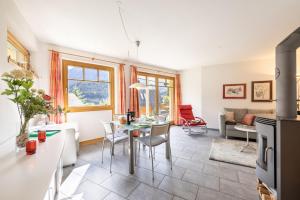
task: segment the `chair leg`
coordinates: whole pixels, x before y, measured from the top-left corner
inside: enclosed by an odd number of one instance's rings
[[[102,147],[102,165],[103,163],[103,154],[104,150],[105,140],[103,138]]]
[[[135,160],[134,158],[135,162],[135,167],[137,164],[137,141],[134,142],[134,146]]]
[[[155,151],[155,147],[153,147],[154,152],[153,153],[153,157],[155,161],[155,155],[156,155]]]
[[[110,173],[112,173],[111,166],[112,168],[112,161],[113,151],[114,145],[115,144],[111,143],[111,153],[110,166]]]
[[[171,145],[169,143],[169,153],[171,165],[171,171],[172,169],[172,156],[171,149]]]
[[[150,151],[152,164],[152,179],[154,182],[154,171],[153,160],[152,147],[150,147]]]
[[[125,142],[123,142],[123,155],[125,155]]]

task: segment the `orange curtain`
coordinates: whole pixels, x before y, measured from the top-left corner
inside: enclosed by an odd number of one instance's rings
[[[175,81],[175,95],[174,112],[174,122],[177,126],[178,125],[180,124],[179,115],[179,111],[178,106],[182,104],[181,88],[180,75],[181,74],[176,74]]]
[[[125,79],[124,64],[120,64],[119,67],[119,75],[118,73],[119,77],[119,106],[118,104],[119,109],[119,113],[121,114],[125,114],[126,112],[126,86]]]
[[[139,103],[138,90],[133,88],[130,88],[130,105],[129,110],[135,112],[136,117],[139,117]],[[138,82],[137,77],[137,70],[136,66],[131,66],[130,69],[130,85]]]
[[[52,51],[51,56],[51,62],[50,87],[50,94],[53,99],[53,105],[55,109],[59,106],[62,108],[63,108],[63,94],[62,75],[62,71],[60,61],[60,57],[58,52]],[[50,120],[56,123],[62,123],[63,121],[61,114],[55,114],[57,115],[52,115],[50,116]]]

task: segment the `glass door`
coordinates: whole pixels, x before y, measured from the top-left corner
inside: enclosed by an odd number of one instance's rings
[[[158,113],[161,115],[166,116],[169,120],[173,119],[173,111],[174,99],[173,97],[174,95],[173,80],[163,78],[159,78],[158,81],[159,85],[158,90],[159,90],[158,94],[158,98],[159,102],[158,101],[159,108]]]
[[[153,116],[157,114],[166,116],[167,120],[173,120],[174,100],[174,77],[167,77],[154,74],[144,73],[140,72],[138,75],[138,82],[145,84],[148,88],[139,90],[139,97],[140,115]]]

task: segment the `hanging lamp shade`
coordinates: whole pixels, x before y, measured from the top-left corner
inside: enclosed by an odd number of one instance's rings
[[[138,83],[134,83],[129,86],[129,88],[140,90],[141,89],[146,89],[146,85],[142,83],[136,82]]]

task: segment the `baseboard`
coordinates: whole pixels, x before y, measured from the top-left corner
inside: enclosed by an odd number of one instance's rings
[[[80,146],[82,146],[96,144],[103,141],[104,137],[99,137],[101,138],[97,138],[89,140],[82,141],[80,142]]]

